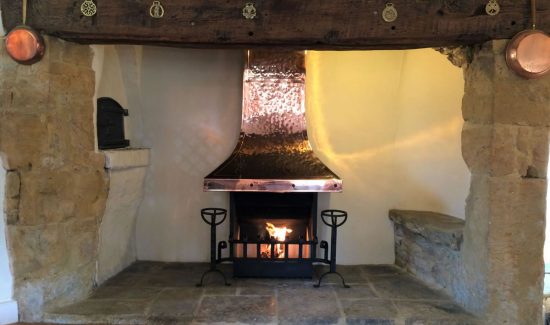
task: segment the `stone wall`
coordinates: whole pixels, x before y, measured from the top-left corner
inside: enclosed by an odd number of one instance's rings
[[[456,270],[455,274],[465,284],[467,294],[455,297],[469,310],[486,317],[486,324],[542,324],[543,243],[544,243],[548,148],[548,136],[550,121],[550,76],[537,80],[523,80],[507,68],[504,58],[506,41],[492,41],[483,45],[474,55],[473,61],[465,70],[465,95],[463,99],[463,116],[465,121],[462,137],[463,156],[472,174],[470,194],[467,200],[463,253],[463,269]]]
[[[47,53],[41,62],[31,66],[18,65],[8,57],[2,43],[0,52],[0,148],[4,167],[7,171],[5,212],[7,216],[8,243],[12,261],[15,287],[14,294],[20,308],[20,318],[25,321],[40,320],[43,308],[72,301],[89,293],[94,283],[98,242],[98,224],[103,213],[108,185],[104,170],[104,156],[95,152],[93,119],[94,73],[91,68],[92,54],[89,46],[78,45],[51,38],[46,38]]]

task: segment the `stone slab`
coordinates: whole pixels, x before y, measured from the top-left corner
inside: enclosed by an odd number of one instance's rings
[[[342,304],[343,310],[346,316],[346,324],[377,325],[391,325],[396,324],[395,321],[398,311],[390,300],[374,299],[343,299]]]
[[[199,323],[221,323],[219,322],[232,323],[265,324],[275,322],[277,310],[277,300],[273,297],[264,297],[266,296],[256,297],[245,296],[239,297],[217,296],[205,296],[202,301],[194,320]]]
[[[390,210],[389,217],[395,225],[399,225],[413,232],[421,235],[435,244],[439,244],[448,246],[458,251],[462,242],[465,222],[461,219],[440,213],[425,211],[399,210]]]
[[[367,276],[367,278],[375,276],[397,275],[405,272],[400,268],[394,265],[361,265],[363,266],[360,266],[362,273]]]
[[[337,324],[342,317],[333,288],[329,286],[322,287],[317,289],[309,286],[285,288],[279,290],[278,299],[278,319],[280,324]]]
[[[147,319],[150,320],[172,322],[178,320],[191,320],[198,305],[203,292],[203,288],[167,288],[162,291],[152,302],[147,309]]]
[[[442,293],[427,287],[419,281],[408,275],[395,275],[397,276],[385,277],[379,277],[371,279],[371,283],[377,295],[382,298],[387,299],[399,300],[408,299],[432,300],[445,301],[451,301],[448,297]]]
[[[396,301],[395,305],[402,319],[404,319],[406,325],[474,325],[479,324],[477,320],[471,316],[465,313],[458,307],[452,303],[428,301]]]

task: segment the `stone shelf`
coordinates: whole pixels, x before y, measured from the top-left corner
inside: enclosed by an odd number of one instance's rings
[[[427,285],[442,290],[452,297],[468,297],[469,291],[463,286],[462,277],[464,264],[461,251],[463,242],[464,220],[454,217],[434,212],[420,211],[390,210],[389,217],[394,224],[395,236],[395,247],[396,265],[406,270]]]
[[[389,215],[390,220],[396,225],[408,230],[415,234],[423,237],[433,243],[447,246],[455,250],[459,251],[463,238],[464,220],[447,215],[434,212],[424,211],[400,210],[390,210]]]
[[[145,167],[149,165],[150,161],[150,149],[146,148],[126,148],[122,149],[118,149],[106,150],[100,151],[105,154],[105,168],[114,170],[118,169],[122,169],[140,167]]]

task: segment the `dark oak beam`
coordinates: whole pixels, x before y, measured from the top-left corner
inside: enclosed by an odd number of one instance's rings
[[[79,10],[83,0],[29,0],[28,24],[47,34],[82,43],[110,43],[151,44],[194,47],[242,47],[279,46],[314,49],[390,49],[428,47],[470,44],[491,40],[509,38],[531,25],[529,0],[498,0],[502,10],[498,16],[488,16],[483,9],[488,0],[246,0],[161,0],[166,12],[163,19],[152,19],[147,12],[153,0],[95,0],[99,12],[93,17],[84,17]],[[0,0],[4,25],[7,31],[21,22],[21,0]],[[539,0],[538,5],[538,28],[550,32],[550,0]],[[386,3],[391,1],[398,11],[398,19],[392,23],[385,23],[380,15]],[[241,12],[245,2],[254,2],[257,9],[257,17],[252,20],[245,19]]]

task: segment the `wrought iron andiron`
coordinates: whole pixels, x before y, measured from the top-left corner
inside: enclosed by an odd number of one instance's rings
[[[201,214],[202,218],[206,223],[210,225],[211,231],[211,248],[210,269],[204,272],[201,278],[201,282],[196,285],[199,287],[203,285],[203,281],[206,275],[210,273],[216,273],[220,274],[223,278],[226,286],[230,286],[231,284],[227,282],[227,279],[224,273],[216,267],[217,262],[216,253],[216,227],[225,221],[227,214],[227,210],[219,208],[206,208],[201,210]],[[221,261],[221,249],[218,257]],[[218,219],[220,216],[221,220]]]
[[[337,232],[337,228],[343,225],[347,220],[347,212],[340,210],[323,210],[321,213],[321,218],[324,224],[331,227],[331,241],[330,252],[331,256],[330,259],[330,270],[321,275],[317,284],[314,285],[314,287],[319,288],[324,277],[329,274],[336,274],[341,278],[343,287],[346,288],[351,288],[346,284],[342,275],[336,271],[336,252]],[[324,245],[320,245],[326,247],[326,241]]]

